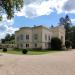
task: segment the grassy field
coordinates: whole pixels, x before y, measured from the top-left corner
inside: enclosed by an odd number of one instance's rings
[[[37,51],[31,50],[33,51],[27,51],[29,52],[25,55],[37,55],[46,54],[51,52],[53,51],[44,50],[46,51],[40,50],[41,51],[35,50]],[[12,50],[7,50],[7,52],[4,52],[10,54],[17,54],[22,55],[22,51],[18,50],[20,51]],[[1,48],[0,53],[5,53],[2,51],[2,50]]]

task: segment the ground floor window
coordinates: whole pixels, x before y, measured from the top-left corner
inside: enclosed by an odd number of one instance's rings
[[[37,48],[37,44],[35,42],[35,48]]]
[[[23,48],[23,44],[20,44],[20,47]]]
[[[48,46],[48,48],[51,48],[51,43],[49,41]]]
[[[26,48],[30,47],[29,46],[29,44],[26,44]]]
[[[45,47],[47,47],[47,43],[45,43]]]
[[[61,36],[61,40],[63,43],[63,36]]]

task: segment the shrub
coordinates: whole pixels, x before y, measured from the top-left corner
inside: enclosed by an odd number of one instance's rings
[[[72,45],[72,49],[75,49],[75,40],[72,40],[71,47]]]
[[[27,54],[28,50],[27,49],[23,49],[22,52],[23,54]]]
[[[51,49],[54,50],[61,50],[62,48],[62,41],[58,38],[54,37],[56,38],[52,38],[51,41]]]
[[[72,49],[75,49],[75,42],[72,42]]]
[[[3,48],[3,52],[7,52],[7,48]]]
[[[66,40],[65,43],[66,48],[70,48],[71,44],[72,43],[68,40]]]

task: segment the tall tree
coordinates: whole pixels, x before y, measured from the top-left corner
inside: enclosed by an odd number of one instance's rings
[[[72,43],[72,48],[75,48],[75,26],[72,26],[71,29],[71,36],[70,36]]]
[[[12,34],[10,38],[10,40],[14,40],[15,38],[15,34]]]
[[[70,19],[68,15],[67,14],[64,18],[62,17],[59,19],[60,25],[64,25],[65,31],[65,38],[66,40],[70,40],[71,28],[72,24]]]
[[[1,43],[4,44],[5,44],[5,39],[1,39]]]
[[[65,20],[62,16],[59,20],[60,21],[60,25],[64,25],[65,24]]]
[[[1,42],[4,43],[8,43],[10,41],[15,40],[15,34],[9,35],[11,34],[7,34],[4,39],[1,39]]]
[[[5,37],[5,41],[10,41],[11,36],[9,35],[11,34],[7,34]]]
[[[65,16],[65,21],[64,25],[66,32],[65,39],[70,40],[71,29],[71,25],[72,25],[71,21],[68,15]]]
[[[21,10],[20,9],[23,5],[23,0],[0,0],[0,19],[2,18],[2,14],[1,13],[6,13],[7,14],[7,18],[10,19],[14,16],[14,12],[17,10]]]

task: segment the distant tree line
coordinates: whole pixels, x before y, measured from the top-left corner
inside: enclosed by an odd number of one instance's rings
[[[11,34],[7,34],[4,39],[1,39],[2,44],[4,44],[15,39],[15,34],[9,35]]]

